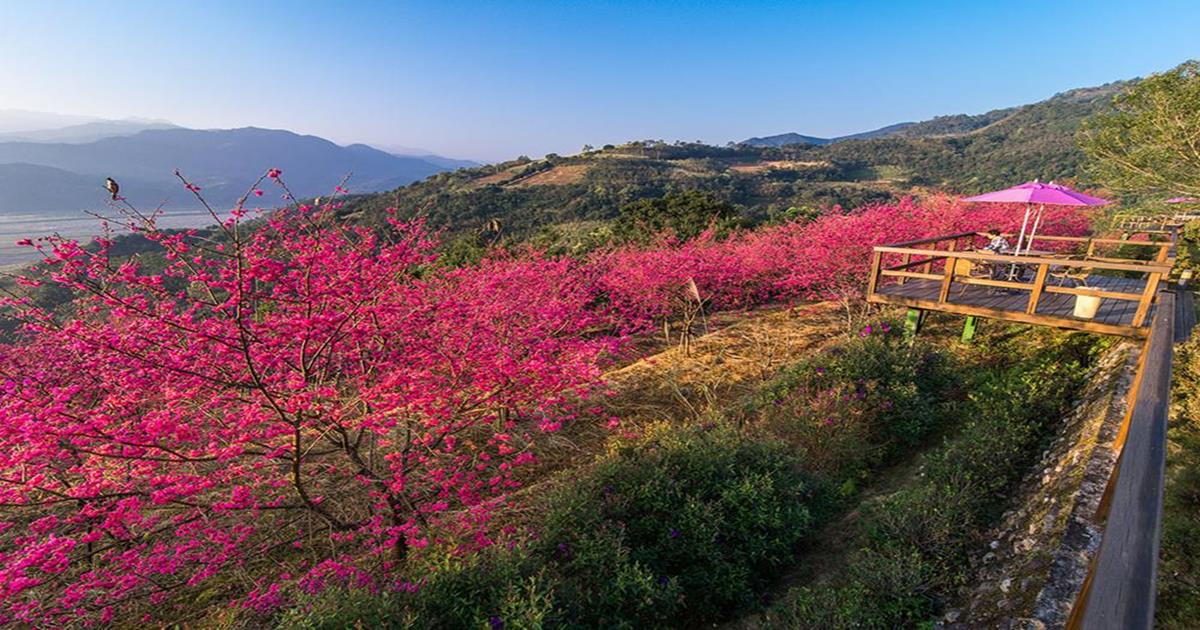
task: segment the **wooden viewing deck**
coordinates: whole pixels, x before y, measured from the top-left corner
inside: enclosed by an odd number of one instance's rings
[[[1045,249],[1017,256],[979,250],[995,233],[972,232],[875,247],[867,295],[869,302],[1048,326],[1145,339],[1156,296],[1174,264],[1174,242],[1076,237],[1037,236],[1032,246]],[[1073,314],[1078,296],[1099,297],[1101,305],[1093,318],[1082,318]],[[1146,252],[1152,260],[1125,257],[1130,251]]]
[[[932,310],[967,315],[964,340],[978,317],[1130,337],[1144,341],[1125,417],[1114,445],[1119,455],[1096,516],[1104,523],[1104,533],[1066,625],[1072,629],[1146,629],[1153,628],[1159,543],[1161,534],[1167,422],[1170,400],[1172,345],[1187,339],[1196,320],[1191,292],[1167,286],[1175,255],[1175,226],[1164,220],[1136,231],[1157,234],[1163,229],[1170,241],[1038,236],[1034,241],[1035,255],[1003,255],[979,250],[995,233],[972,232],[876,247],[866,296],[870,302],[906,306],[916,311]],[[1075,303],[1082,295],[1100,299],[1099,308],[1091,318],[1075,317]]]

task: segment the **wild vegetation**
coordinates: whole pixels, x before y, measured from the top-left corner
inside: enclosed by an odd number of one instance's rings
[[[198,594],[264,614],[306,594],[347,587],[419,598],[403,610],[424,611],[419,601],[442,591],[417,587],[480,576],[439,570],[421,578],[431,554],[445,554],[450,567],[487,560],[469,552],[494,546],[512,531],[494,517],[535,474],[554,434],[575,423],[622,424],[605,412],[602,373],[633,337],[667,324],[689,339],[697,304],[710,311],[836,295],[861,281],[869,244],[971,228],[1013,228],[1015,211],[969,212],[955,200],[943,198],[883,205],[721,237],[709,230],[686,242],[669,236],[649,244],[604,248],[582,257],[498,253],[465,268],[435,264],[434,239],[419,222],[390,219],[385,231],[335,222],[339,201],[312,208],[298,203],[257,223],[243,224],[241,206],[212,239],[192,232],[166,233],[134,214],[132,222],[159,249],[161,267],[111,255],[109,238],[86,247],[57,237],[30,243],[46,256],[41,268],[17,281],[30,290],[52,283],[76,298],[65,307],[47,309],[17,293],[3,304],[23,325],[14,341],[1,347],[0,498],[6,506],[1,548],[4,621],[54,625],[106,621],[136,612],[164,622]],[[649,429],[604,457],[544,507],[537,546],[516,544],[540,572],[562,575],[553,599],[531,580],[526,590],[480,599],[478,606],[502,600],[532,615],[610,615],[662,624],[691,609],[698,618],[749,604],[761,587],[760,569],[787,562],[791,548],[828,509],[823,488],[792,455],[771,444],[736,446],[705,433],[669,435]],[[873,456],[845,468],[868,471],[933,428],[892,381],[866,373],[874,382],[843,394],[896,406],[861,425]],[[659,540],[656,520],[667,515],[711,536],[686,552],[670,545],[685,532]],[[1047,233],[1085,230],[1086,216],[1066,210],[1046,218]],[[609,486],[632,494],[623,508],[598,500]],[[570,608],[620,599],[633,609]],[[260,179],[287,192],[278,169]],[[590,519],[597,526],[574,532],[569,524]],[[745,544],[722,547],[717,534]],[[600,566],[578,565],[591,553]],[[817,460],[821,437],[807,449]],[[757,513],[760,502],[782,511]]]
[[[1181,195],[1200,196],[1200,155],[1197,151],[1197,137],[1200,133],[1200,62],[1189,61],[1170,71],[1152,75],[1115,99],[1113,110],[1089,119],[1081,130],[1080,142],[1090,158],[1089,167],[1094,176],[1115,189],[1139,194],[1160,196]]]
[[[1169,196],[1195,196],[1200,193],[1200,156],[1195,149],[1200,133],[1200,62],[1191,60],[1167,72],[1151,75],[1115,98],[1112,110],[1087,120],[1078,137],[1088,157],[1087,169],[1106,185],[1136,197],[1155,201],[1151,213],[1166,214],[1162,199]],[[1166,491],[1158,581],[1156,624],[1171,628],[1191,628],[1200,624],[1200,568],[1196,563],[1200,520],[1196,519],[1200,493],[1200,475],[1196,474],[1200,457],[1200,436],[1197,425],[1200,384],[1195,339],[1180,348],[1174,365],[1173,404],[1168,436]],[[1179,269],[1194,273],[1200,241],[1200,221],[1192,221],[1179,230]]]
[[[1180,349],[1174,367],[1174,396],[1176,403],[1169,432],[1169,450],[1158,602],[1155,621],[1163,628],[1190,628],[1200,617],[1200,566],[1196,563],[1200,555],[1200,436],[1200,343],[1193,339]]]
[[[971,348],[952,347],[936,335],[912,344],[889,315],[864,308],[861,297],[872,245],[973,230],[1019,228],[1020,207],[968,207],[925,186],[971,191],[1019,180],[1077,174],[1082,155],[1071,142],[1080,118],[1105,108],[1115,87],[1072,92],[1035,106],[908,126],[888,136],[813,146],[754,147],[644,142],[446,173],[384,195],[297,202],[275,168],[259,179],[228,220],[210,230],[166,231],[127,206],[130,240],[108,236],[86,244],[55,237],[28,242],[45,260],[3,285],[4,338],[0,350],[0,623],[52,626],[188,623],[230,627],[687,627],[720,622],[789,627],[895,627],[927,624],[968,576],[967,560],[1065,411],[1103,341],[1073,333],[986,334]],[[803,319],[802,302],[834,302],[842,320],[796,354],[767,357],[732,401],[664,377],[671,404],[640,415],[628,398],[643,391],[613,376],[644,353],[678,343],[671,357],[689,357],[711,318],[756,318],[765,307]],[[1184,419],[1176,427],[1164,555],[1161,620],[1185,628],[1195,619],[1193,439],[1190,434],[1191,349],[1181,370]],[[1046,208],[1040,233],[1077,235],[1088,231],[1091,217],[1075,208]],[[809,568],[831,527],[848,541],[837,572]],[[251,220],[246,204],[276,186],[290,206]],[[1106,124],[1117,124],[1137,100],[1130,98]],[[179,179],[202,204],[198,185]]]
[[[772,609],[766,619],[783,627],[824,628],[883,628],[910,627],[932,619],[941,605],[969,578],[968,559],[982,547],[980,537],[1007,506],[1006,497],[1036,459],[1086,377],[1087,369],[1104,343],[1083,335],[1072,335],[1039,345],[1009,340],[984,350],[991,357],[1012,362],[975,373],[967,387],[971,394],[958,411],[961,423],[954,434],[923,460],[919,481],[864,507],[855,527],[854,551],[840,573],[788,592]]]

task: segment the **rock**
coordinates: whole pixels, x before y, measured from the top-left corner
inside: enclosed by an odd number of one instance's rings
[[[990,548],[994,550],[997,549],[1000,545],[1000,541],[998,540],[993,540],[989,545]]]
[[[1008,593],[1011,588],[1012,583],[1013,579],[1010,577],[1002,580],[999,585],[1000,590],[1004,593]]]
[[[947,623],[952,623],[956,622],[961,615],[961,611],[955,610],[949,610],[944,614],[943,620]]]

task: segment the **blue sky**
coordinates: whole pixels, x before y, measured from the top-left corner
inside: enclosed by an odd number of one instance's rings
[[[962,0],[956,2],[850,1],[764,2],[248,2],[155,0],[144,2],[0,2],[0,107],[113,117],[161,117],[191,127],[263,126],[321,135],[337,141],[420,147],[455,157],[495,160],[644,138],[726,141],[790,131],[816,135],[836,135],[947,113],[972,113],[1041,99],[1063,90],[1147,74],[1200,55],[1200,1],[1041,2]]]

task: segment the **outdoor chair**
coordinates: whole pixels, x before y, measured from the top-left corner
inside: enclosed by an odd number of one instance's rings
[[[1056,281],[1059,286],[1069,287],[1087,286],[1086,282],[1091,272],[1091,269],[1082,267],[1060,267],[1057,271],[1052,268],[1048,273],[1052,281]]]
[[[995,280],[1003,279],[1007,271],[1008,265],[989,261],[957,260],[954,275],[977,279]],[[961,297],[971,285],[963,282],[957,296]],[[986,287],[989,295],[995,293],[997,287]]]

